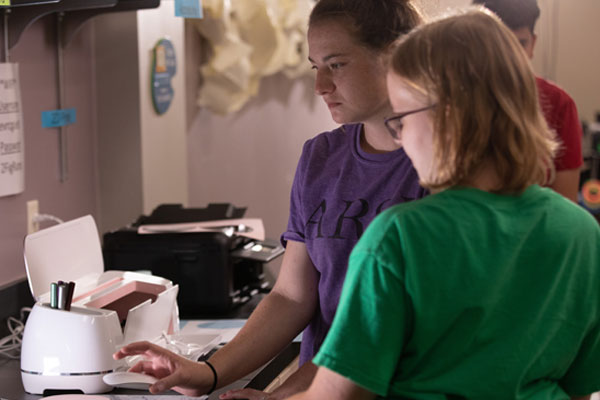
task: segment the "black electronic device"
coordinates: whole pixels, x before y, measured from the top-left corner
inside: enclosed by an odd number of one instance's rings
[[[162,205],[156,208],[150,216],[141,216],[130,226],[104,234],[103,241],[104,264],[106,269],[125,270],[148,270],[153,274],[166,278],[179,285],[178,302],[181,318],[193,318],[227,313],[237,305],[245,303],[256,293],[269,291],[268,283],[264,280],[263,265],[281,255],[284,250],[280,243],[272,239],[258,240],[233,234],[229,231],[187,232],[176,232],[145,234],[138,234],[139,225],[183,223],[242,218],[246,208],[237,208],[226,202],[225,204],[210,204],[205,208],[184,208],[180,205]]]

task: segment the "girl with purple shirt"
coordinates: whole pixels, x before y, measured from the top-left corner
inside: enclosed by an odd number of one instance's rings
[[[419,185],[418,176],[404,150],[388,133],[383,121],[391,112],[386,86],[387,58],[396,39],[414,28],[421,20],[420,15],[409,0],[319,0],[311,13],[308,32],[309,58],[315,72],[315,91],[326,103],[335,122],[342,124],[339,128],[321,134],[306,142],[298,165],[291,193],[290,216],[287,229],[281,237],[286,249],[280,273],[272,291],[259,305],[236,337],[212,356],[207,363],[197,363],[183,359],[149,343],[135,343],[125,347],[115,354],[116,359],[136,354],[145,354],[148,361],[136,365],[133,369],[161,378],[149,388],[153,394],[172,388],[186,395],[198,396],[237,380],[269,361],[299,334],[303,332],[299,369],[281,386],[269,394],[250,389],[234,390],[221,394],[221,399],[282,399],[307,388],[315,375],[316,367],[310,361],[321,345],[332,323],[344,280],[350,252],[370,222],[383,210],[395,204],[423,197],[426,191]]]

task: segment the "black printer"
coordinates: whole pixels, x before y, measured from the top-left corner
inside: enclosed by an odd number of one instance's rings
[[[176,232],[145,234],[138,234],[138,228],[143,225],[154,224],[170,224],[221,220],[242,218],[247,208],[238,208],[228,203],[211,203],[205,208],[184,208],[179,204],[167,204],[158,206],[149,216],[142,215],[130,226],[103,235],[103,252],[105,269],[138,271],[147,269],[153,274],[166,278],[179,285],[178,304],[181,317],[185,319],[226,313],[238,305],[246,303],[256,293],[269,291],[268,283],[264,281],[263,265],[281,255],[284,250],[278,241],[268,239],[258,240],[242,236],[236,234],[237,225],[208,232]]]

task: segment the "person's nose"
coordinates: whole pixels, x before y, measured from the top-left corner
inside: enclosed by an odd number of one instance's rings
[[[322,70],[317,70],[315,82],[315,92],[319,95],[323,95],[328,94],[334,91],[335,86],[328,71],[324,71]]]

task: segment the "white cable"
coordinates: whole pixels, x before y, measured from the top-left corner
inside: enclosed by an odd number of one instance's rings
[[[10,316],[7,320],[7,324],[10,334],[0,340],[0,357],[4,357],[12,359],[18,359],[20,356],[20,352],[24,328],[25,314],[31,311],[31,308],[27,307],[23,307],[20,312],[20,320]]]
[[[52,215],[46,214],[37,214],[32,218],[32,222],[37,223],[49,221],[57,223],[55,224],[60,224],[64,222],[64,221],[59,218]]]

